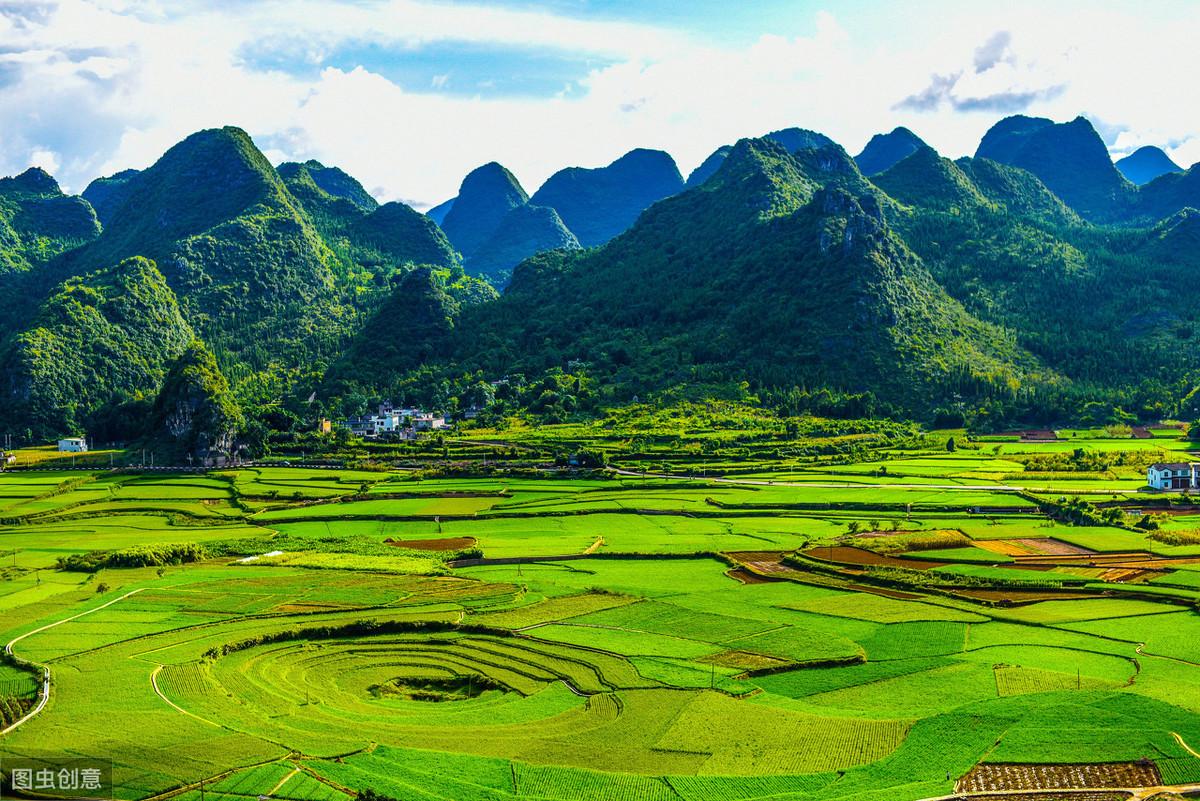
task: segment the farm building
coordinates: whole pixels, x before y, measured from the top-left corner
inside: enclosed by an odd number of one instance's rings
[[[341,422],[342,427],[349,428],[352,433],[367,438],[374,438],[386,435],[392,435],[402,438],[412,438],[415,431],[427,431],[444,428],[447,424],[443,415],[416,408],[398,408],[389,403],[379,405],[377,414],[349,418]]]
[[[1200,488],[1200,463],[1154,463],[1147,468],[1147,484],[1151,487],[1158,489],[1191,489]]]
[[[86,452],[88,449],[86,438],[66,438],[58,440],[58,452]]]

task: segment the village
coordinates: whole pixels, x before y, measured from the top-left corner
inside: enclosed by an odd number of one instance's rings
[[[323,419],[320,423],[320,430],[324,433],[330,433],[335,426],[348,429],[352,435],[367,439],[415,440],[419,433],[447,428],[448,423],[444,415],[414,407],[397,407],[388,401],[379,405],[376,413],[350,417],[335,423]]]

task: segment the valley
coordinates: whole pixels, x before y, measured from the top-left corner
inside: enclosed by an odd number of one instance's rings
[[[1147,490],[1146,464],[1188,456],[1179,429],[1155,429],[1147,439],[1076,429],[1041,441],[809,419],[803,432],[729,407],[685,408],[597,424],[481,429],[446,438],[445,454],[406,442],[338,467],[270,464],[191,472],[69,467],[55,455],[0,475],[5,730],[0,755],[34,757],[67,748],[78,756],[112,759],[115,798],[338,800],[369,790],[396,799],[699,799],[986,798],[999,792],[1072,790],[1110,798],[1139,798],[1152,786],[1183,790],[1200,784],[1194,639],[1200,593],[1200,511],[1185,494]],[[607,468],[566,467],[555,455],[571,448],[600,455]]]

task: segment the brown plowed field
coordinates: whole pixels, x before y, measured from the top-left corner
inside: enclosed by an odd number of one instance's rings
[[[756,584],[771,583],[776,580],[741,567],[734,568],[726,572],[728,576],[743,584],[750,585]]]
[[[1013,790],[1041,791],[1059,789],[1079,789],[1159,786],[1163,782],[1158,770],[1152,763],[1125,762],[1093,764],[978,764],[956,784],[956,792],[971,792]]]
[[[394,547],[404,548],[417,550],[436,551],[440,552],[461,550],[475,546],[476,542],[475,538],[469,537],[414,540],[402,540],[386,539],[385,543]]]
[[[803,552],[806,556],[815,559],[843,564],[869,566],[884,566],[923,570],[941,566],[946,563],[885,556],[865,549],[846,546],[818,546]]]
[[[971,801],[1123,801],[1132,797],[1129,792],[1109,791],[1097,791],[1095,792],[1081,792],[1061,793],[1049,792],[1009,793],[989,795],[978,795],[970,796]]]
[[[996,553],[1019,558],[1025,558],[1043,556],[1089,556],[1096,555],[1093,551],[1052,538],[1020,538],[1003,540],[978,540],[973,543],[978,547]]]
[[[957,589],[952,591],[953,595],[976,600],[997,602],[1006,601],[1013,603],[1027,603],[1050,600],[1062,600],[1085,599],[1097,597],[1095,593],[1065,592],[1057,592],[1042,590],[991,589]]]

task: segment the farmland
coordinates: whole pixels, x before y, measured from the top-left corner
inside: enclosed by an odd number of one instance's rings
[[[1078,431],[1049,442],[971,441],[961,432],[922,433],[888,428],[781,433],[768,420],[740,430],[662,419],[635,443],[619,417],[608,425],[516,426],[451,439],[444,455],[307,467],[267,464],[205,472],[142,472],[92,463],[67,471],[42,451],[25,468],[0,474],[0,630],[9,655],[0,666],[0,716],[0,757],[74,755],[113,761],[116,798],[339,800],[369,789],[395,799],[788,799],[918,799],[960,793],[1200,784],[1199,546],[1152,534],[1200,528],[1188,499],[1143,489],[1144,464],[1188,445],[1177,436],[1116,440]],[[582,448],[605,453],[604,468],[573,469],[554,454]]]

